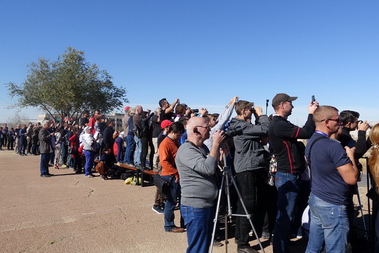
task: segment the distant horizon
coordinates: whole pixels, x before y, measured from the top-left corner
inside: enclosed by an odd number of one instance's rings
[[[295,101],[295,107],[292,113],[288,118],[289,121],[296,125],[302,126],[306,122],[306,118],[308,113],[307,111],[307,107],[303,106],[297,106]],[[195,105],[190,108],[207,108],[210,113],[221,113],[224,109],[226,104],[224,105],[220,105],[214,106],[210,105],[206,106],[197,106]],[[138,105],[142,106],[144,110],[149,109],[153,112],[159,106],[154,107],[154,104],[128,104],[124,106],[134,107]],[[360,119],[368,122],[372,127],[379,122],[379,118],[375,119],[365,118],[366,114],[358,111],[361,115]],[[28,121],[37,121],[38,115],[45,114],[37,109],[36,108],[35,118],[30,118],[24,120]],[[269,104],[268,111],[268,115],[275,113],[273,109]],[[123,114],[123,111],[113,111],[105,115],[113,113],[118,113]],[[355,110],[351,108],[346,108],[342,109],[336,108],[340,111],[345,110]],[[264,115],[267,107],[262,107]],[[233,112],[232,117],[236,116],[236,112]],[[7,123],[0,120],[0,124]],[[24,115],[20,113],[19,116],[21,117]]]

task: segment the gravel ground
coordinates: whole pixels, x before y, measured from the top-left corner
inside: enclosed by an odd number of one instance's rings
[[[54,176],[49,178],[40,178],[39,173],[40,156],[18,156],[12,151],[0,151],[0,185],[1,189],[0,202],[0,227],[1,237],[0,244],[1,252],[166,252],[185,252],[187,244],[185,233],[177,234],[164,232],[163,225],[163,215],[159,215],[151,210],[155,192],[155,186],[145,187],[126,185],[120,180],[101,180],[100,177],[86,178],[81,174],[74,174],[71,169],[49,169]],[[293,252],[303,252],[306,244],[304,240],[294,240],[291,247]],[[236,252],[236,246],[232,237],[228,246],[228,252]],[[262,242],[265,252],[272,253],[272,248],[267,240]],[[213,252],[225,252],[225,246],[213,248]],[[360,188],[362,198],[366,191],[365,186]],[[176,211],[176,224],[179,225],[179,212]],[[256,240],[250,243],[260,251]]]

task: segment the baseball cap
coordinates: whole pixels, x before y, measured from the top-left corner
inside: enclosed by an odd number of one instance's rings
[[[171,125],[172,123],[173,125],[173,122],[168,120],[163,120],[161,123],[161,128],[163,129]]]
[[[127,106],[124,108],[124,111],[128,111],[131,107]]]
[[[283,93],[279,93],[277,94],[276,94],[272,101],[272,105],[274,108],[280,104],[280,103],[289,101],[289,102],[293,101],[297,99],[297,97],[291,97],[287,94]]]

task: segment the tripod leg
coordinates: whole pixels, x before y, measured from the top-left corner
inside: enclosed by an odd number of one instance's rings
[[[358,202],[360,211],[361,211],[362,219],[364,227],[365,234],[365,238],[368,239],[368,236],[366,224],[364,215],[361,201],[359,191],[358,184],[356,184],[356,189]]]
[[[218,198],[216,206],[216,211],[214,220],[214,224],[213,227],[211,240],[208,253],[212,253],[214,240],[217,224],[219,211],[220,209],[221,199],[222,191],[224,183],[225,177],[223,176],[222,178],[221,185],[219,189],[218,196]]]

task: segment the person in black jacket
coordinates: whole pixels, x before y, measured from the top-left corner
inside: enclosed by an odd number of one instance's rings
[[[298,139],[307,139],[311,137],[315,130],[315,125],[313,121],[313,112],[318,108],[318,101],[311,102],[308,108],[309,115],[306,123],[303,128],[294,125],[286,119],[290,116],[294,107],[291,103],[298,97],[291,97],[284,93],[279,93],[272,99],[272,105],[275,111],[275,114],[269,126],[269,141],[277,162],[277,171],[275,177],[275,185],[278,191],[278,200],[277,205],[278,211],[276,223],[274,230],[273,246],[274,252],[288,252],[288,248],[289,236],[296,202],[301,181],[300,176],[305,168],[304,149],[304,145],[298,142]]]
[[[370,140],[366,138],[366,132],[370,127],[368,123],[358,120],[360,115],[358,112],[347,110],[345,110],[340,113],[340,118],[343,125],[341,134],[339,134],[338,139],[343,147],[347,146],[350,148],[356,147],[354,155],[356,161],[364,155],[371,146]],[[351,137],[350,132],[358,129],[358,137],[356,141]],[[361,166],[358,162],[357,164],[360,170]]]
[[[362,166],[359,161],[371,146],[371,141],[366,138],[366,131],[368,130],[369,126],[367,122],[359,121],[360,114],[358,112],[349,110],[345,110],[340,113],[340,119],[342,123],[342,132],[338,135],[338,139],[343,147],[355,148],[354,157],[355,162],[359,170],[362,171]],[[358,188],[357,184],[350,186],[350,190],[349,203],[347,207],[348,216],[351,228],[349,232],[348,241],[351,246],[353,251],[356,249],[358,243],[356,239],[357,237],[356,230],[353,229],[354,211],[353,195],[358,193]],[[349,133],[358,129],[358,137],[356,142]]]
[[[105,149],[110,148],[112,151],[112,155],[113,153],[113,148],[114,140],[113,136],[114,132],[114,122],[113,120],[109,120],[107,123],[107,127],[105,129],[103,133],[103,148]]]
[[[143,113],[143,116],[141,120],[141,150],[140,160],[141,162],[141,169],[148,170],[154,169],[153,168],[153,164],[154,146],[152,140],[152,128],[150,122],[151,117],[155,114],[153,113],[150,114],[150,110],[147,110],[147,111]],[[148,153],[148,148],[150,148],[150,152],[149,163],[150,167],[148,169],[146,166],[146,160]]]

